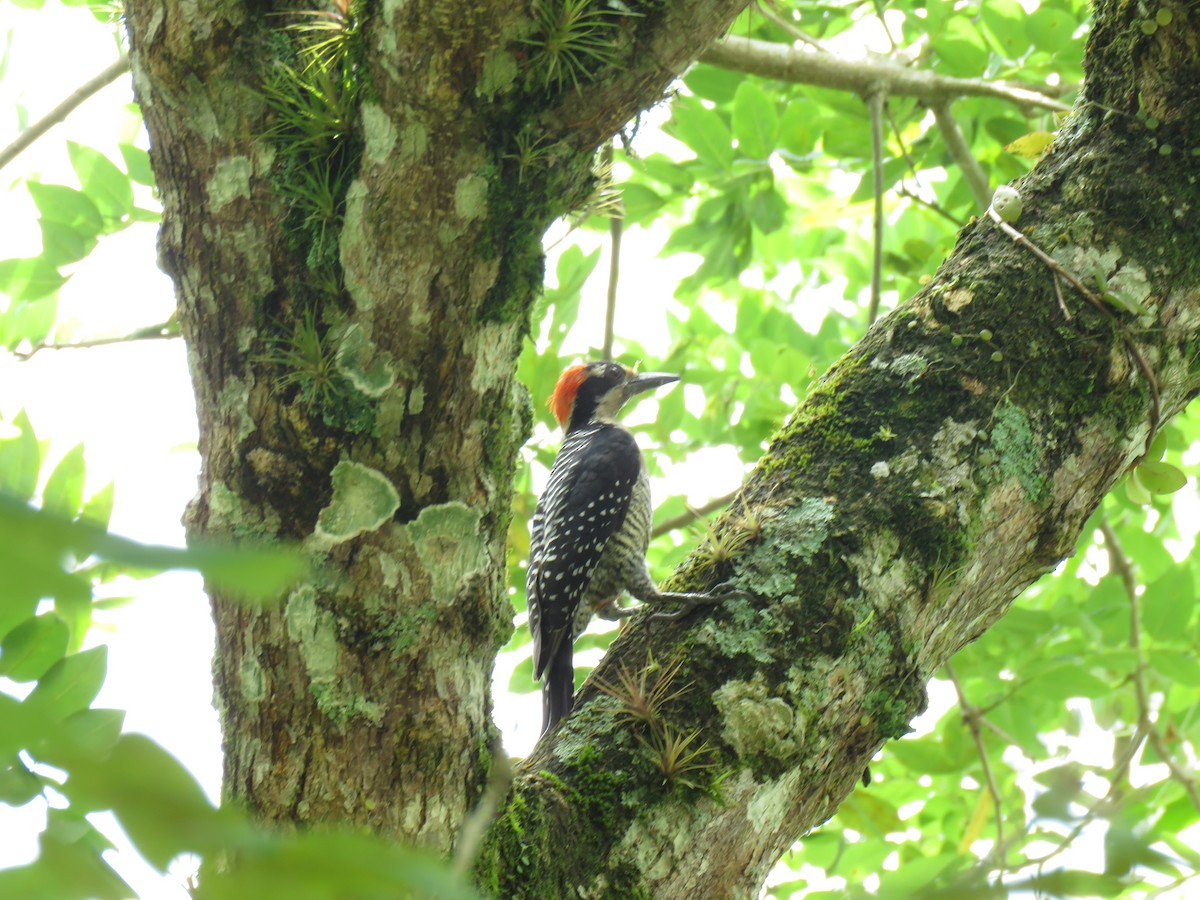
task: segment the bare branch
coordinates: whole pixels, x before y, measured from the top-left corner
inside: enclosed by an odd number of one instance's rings
[[[980,725],[984,720],[980,709],[969,702],[962,686],[949,661],[943,666],[956,691],[962,716],[970,731],[978,753],[987,788],[992,800],[995,812],[996,841],[992,853],[1001,852],[1004,845],[1003,826],[1003,810],[1001,796],[992,773]]]
[[[8,164],[54,126],[62,122],[82,103],[130,70],[129,58],[123,54],[120,58],[96,76],[79,87],[45,116],[27,128],[7,147],[0,151],[0,170]]]
[[[784,17],[779,9],[775,0],[759,0],[759,11],[766,18],[797,41],[809,45],[822,52],[831,52],[824,43],[802,31]]]
[[[715,498],[698,507],[689,507],[687,512],[666,520],[655,526],[652,531],[652,537],[655,538],[674,530],[685,527],[695,521],[729,504],[737,494],[734,492],[723,496]]]
[[[1069,111],[1070,107],[1035,90],[1003,82],[949,77],[918,69],[911,69],[882,58],[849,59],[829,53],[813,52],[783,44],[728,35],[708,48],[700,58],[704,62],[732,70],[784,81],[851,91],[864,96],[882,88],[889,96],[913,96],[935,107],[964,96],[988,96],[1019,104],[1062,112]]]
[[[873,258],[871,288],[867,320],[869,325],[873,323],[878,314],[881,302],[883,259],[883,228],[884,224],[883,201],[884,190],[883,167],[883,117],[887,94],[881,89],[872,93],[866,98],[869,114],[872,145],[874,213],[873,220]]]
[[[1101,517],[1098,527],[1102,534],[1110,565],[1121,581],[1129,601],[1130,611],[1130,630],[1129,643],[1134,655],[1133,682],[1138,705],[1139,729],[1144,732],[1160,758],[1167,766],[1172,776],[1185,790],[1194,806],[1200,810],[1200,796],[1195,777],[1176,762],[1151,716],[1151,704],[1145,677],[1146,662],[1140,639],[1140,606],[1135,575],[1118,539],[1107,518]]]
[[[950,112],[949,103],[933,105],[932,110],[937,124],[951,156],[961,171],[981,210],[986,210],[991,203],[992,193],[989,180],[967,143],[957,122]]]
[[[27,361],[43,350],[56,350],[85,349],[124,343],[130,343],[140,341],[177,339],[182,336],[175,322],[172,321],[144,328],[130,334],[114,337],[92,339],[70,343],[59,344],[55,343],[34,345],[29,351],[13,351],[13,356],[20,361]]]
[[[610,261],[608,279],[604,337],[602,352],[602,359],[611,361],[613,351],[615,315],[620,262],[621,241],[623,230],[623,207],[619,202],[612,211],[610,222]],[[613,157],[613,142],[609,140],[603,150],[603,164],[611,168]]]

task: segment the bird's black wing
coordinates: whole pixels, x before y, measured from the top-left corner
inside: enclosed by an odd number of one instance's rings
[[[616,425],[602,424],[583,427],[567,436],[551,470],[549,481],[536,507],[532,525],[530,561],[527,576],[527,594],[530,628],[533,635],[534,676],[540,679],[563,642],[570,644],[573,618],[606,544],[623,525],[641,466],[641,453],[631,433]]]

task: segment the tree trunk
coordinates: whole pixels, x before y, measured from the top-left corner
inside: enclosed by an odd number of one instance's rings
[[[187,521],[193,538],[304,542],[312,575],[279,606],[256,610],[212,591],[218,635],[216,691],[224,722],[226,793],[276,823],[359,823],[448,853],[487,776],[493,739],[489,687],[494,656],[510,629],[502,566],[516,452],[529,430],[528,403],[512,374],[542,273],[540,234],[550,220],[587,195],[594,147],[660,94],[744,4],[717,0],[644,5],[612,25],[612,57],[561,83],[536,68],[538,26],[523,3],[414,3],[371,6],[356,45],[357,111],[340,148],[353,157],[331,226],[334,244],[298,219],[279,185],[289,176],[270,86],[300,68],[276,18],[260,5],[232,3],[213,10],[136,0],[127,4],[135,77],[163,199],[162,260],[175,280],[196,390],[204,473]],[[1159,425],[1200,388],[1195,158],[1200,27],[1192,10],[1147,37],[1135,25],[1136,8],[1111,0],[1098,5],[1086,94],[1047,157],[1021,186],[1026,209],[1017,226],[1082,278],[1131,291],[1153,317],[1148,327],[1126,313],[1101,314],[1064,283],[1071,321],[1062,317],[1051,272],[986,218],[973,224],[931,285],[887,319],[835,367],[779,434],[722,526],[733,549],[726,559],[698,551],[676,583],[699,588],[731,578],[753,595],[676,624],[635,622],[584,689],[577,711],[527,759],[477,867],[481,883],[503,896],[751,896],[785,847],[834,811],[871,756],[924,706],[924,682],[947,658],[994,622],[1022,589],[1069,552],[1088,516]],[[326,366],[328,395],[292,376],[305,347]],[[644,671],[650,712],[635,716]],[[1161,123],[1153,133],[1136,116],[1141,109]]]
[[[203,472],[186,520],[192,540],[301,541],[312,562],[311,576],[275,608],[252,609],[210,588],[217,629],[216,696],[224,723],[225,792],[271,821],[360,823],[448,853],[487,776],[494,739],[489,688],[495,654],[511,632],[511,610],[502,583],[516,453],[530,431],[530,406],[513,373],[543,272],[541,235],[551,220],[587,197],[595,147],[639,110],[659,100],[668,83],[744,4],[744,0],[697,0],[610,22],[613,59],[574,78],[595,82],[583,94],[528,65],[539,28],[524,3],[412,3],[368,8],[344,70],[352,85],[317,83],[331,106],[353,89],[352,119],[323,157],[344,165],[302,173],[309,191],[343,177],[347,187],[329,192],[337,210],[316,230],[283,188],[304,155],[286,140],[289,104],[313,103],[315,91],[281,99],[308,70],[279,14],[257,3],[200,8],[140,0],[127,5],[135,84],[151,137],[151,154],[165,207],[160,242],[162,262],[175,281],[197,398]],[[542,152],[534,161],[521,156],[522,146]]]

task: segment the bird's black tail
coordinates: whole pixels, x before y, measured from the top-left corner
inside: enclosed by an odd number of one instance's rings
[[[542,689],[543,701],[543,734],[570,712],[573,704],[574,686],[573,659],[573,646],[567,635],[561,640],[544,674]]]

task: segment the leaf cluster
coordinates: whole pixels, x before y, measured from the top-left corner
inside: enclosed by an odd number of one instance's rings
[[[407,890],[440,897],[478,897],[432,855],[368,835],[326,831],[291,834],[265,831],[237,808],[215,806],[183,765],[148,737],[122,732],[124,712],[93,706],[107,674],[107,647],[81,648],[93,616],[114,604],[94,597],[95,588],[119,576],[146,576],[167,568],[194,568],[224,591],[260,599],[275,598],[303,572],[299,556],[278,550],[188,549],[143,546],[106,532],[113,496],[111,484],[85,500],[86,467],[80,446],[66,453],[41,484],[42,448],[23,413],[0,427],[0,679],[0,802],[16,808],[35,802],[47,810],[35,860],[0,871],[0,896],[117,899],[136,895],[104,857],[115,845],[91,819],[93,813],[110,811],[138,852],[161,873],[183,855],[200,855],[206,862],[194,894],[197,898],[336,897],[390,898]]]
[[[28,180],[25,184],[37,209],[43,251],[36,257],[0,259],[0,292],[9,298],[9,305],[0,314],[0,347],[13,350],[24,345],[35,347],[44,342],[54,328],[58,310],[57,291],[70,279],[70,267],[90,254],[102,237],[120,232],[136,222],[158,222],[159,212],[136,205],[133,184],[154,185],[147,152],[129,142],[119,145],[124,171],[98,150],[68,140],[68,154],[80,187]]]

